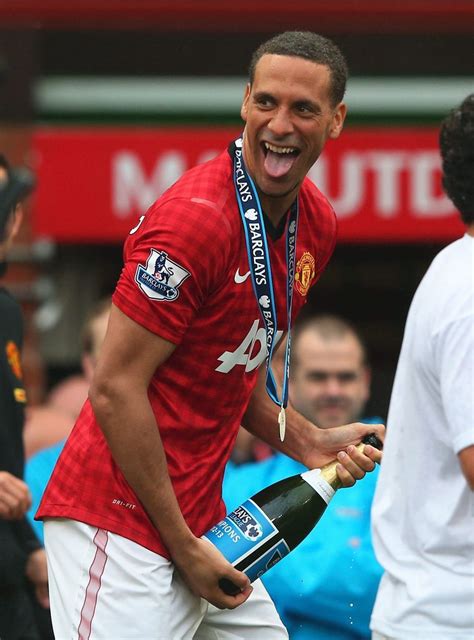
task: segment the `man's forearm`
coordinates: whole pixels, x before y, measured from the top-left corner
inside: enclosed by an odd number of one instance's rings
[[[357,461],[358,466],[366,470],[370,470],[370,461],[365,460],[352,450],[353,446],[359,444],[364,436],[374,431],[382,441],[384,436],[384,425],[370,425],[357,423],[325,429],[321,429],[310,422],[290,406],[287,409],[287,424],[285,440],[281,442],[279,436],[278,418],[279,408],[269,397],[266,391],[263,371],[259,376],[258,382],[242,420],[242,425],[249,431],[280,451],[301,462],[310,469],[322,466],[338,457],[339,461],[345,466],[348,459],[344,454],[337,456],[341,452],[349,452],[350,457]],[[381,455],[379,451],[365,447],[364,452],[373,461],[379,462]],[[353,478],[359,477],[359,471],[349,463],[350,474],[355,471]],[[340,476],[346,486],[350,486],[350,479],[348,475],[344,479]]]
[[[269,397],[264,386],[264,376],[260,374],[255,389],[243,418],[242,425],[253,434],[274,448],[305,464],[309,450],[313,452],[312,461],[314,461],[314,453],[318,450],[320,443],[319,430],[289,405],[286,411],[286,419],[287,425],[285,439],[282,443],[279,436],[278,416],[280,409]],[[327,456],[321,455],[321,464],[327,463]]]
[[[100,426],[105,436],[115,461],[147,512],[172,556],[175,550],[179,549],[191,538],[192,534],[183,517],[169,476],[167,462],[158,428],[146,392],[131,392],[130,388],[121,389],[120,384],[115,381],[113,388],[95,390],[91,395],[91,403]]]

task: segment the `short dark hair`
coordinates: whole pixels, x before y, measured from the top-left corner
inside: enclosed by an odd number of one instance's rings
[[[342,339],[348,335],[352,335],[360,346],[361,352],[361,362],[363,366],[368,366],[369,359],[368,348],[366,342],[361,334],[351,322],[338,316],[330,314],[318,314],[316,315],[307,315],[297,322],[292,332],[292,364],[296,366],[297,356],[297,349],[295,348],[301,336],[308,331],[316,333],[321,336],[323,340]]]
[[[474,93],[467,96],[459,106],[451,111],[442,123],[440,131],[439,140],[442,162],[442,183],[446,193],[460,213],[463,222],[468,225],[474,223]]]
[[[277,35],[260,45],[252,56],[249,68],[249,81],[251,85],[254,80],[256,66],[261,57],[267,54],[300,57],[328,67],[330,71],[331,82],[330,91],[330,97],[333,106],[341,102],[344,96],[348,74],[348,68],[344,56],[336,44],[329,39],[313,32],[303,31],[288,31]]]

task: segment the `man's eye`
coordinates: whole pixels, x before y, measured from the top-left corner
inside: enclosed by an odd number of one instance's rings
[[[310,115],[314,112],[312,108],[307,105],[303,105],[305,104],[301,105],[298,105],[296,111],[301,115]]]
[[[329,378],[329,374],[324,372],[314,372],[310,374],[310,379],[315,382],[324,382]]]
[[[257,101],[256,101],[258,105],[265,108],[269,108],[273,106],[273,101],[269,98],[262,97],[262,98],[257,99]]]
[[[354,381],[357,377],[357,374],[354,372],[343,372],[338,375],[338,378],[341,383],[346,383]]]

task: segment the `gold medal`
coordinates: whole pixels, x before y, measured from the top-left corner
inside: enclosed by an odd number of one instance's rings
[[[278,416],[279,432],[281,442],[283,442],[285,437],[286,425],[286,416],[285,409],[282,405]]]

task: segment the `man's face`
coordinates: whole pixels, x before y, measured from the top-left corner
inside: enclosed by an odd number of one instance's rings
[[[241,115],[246,124],[244,136],[244,158],[249,172],[261,193],[273,197],[295,194],[300,184],[319,156],[328,138],[337,138],[342,130],[346,109],[343,103],[333,107],[330,100],[330,72],[327,66],[318,64],[303,58],[266,54],[257,62],[253,84],[248,85],[241,110]]]
[[[321,428],[333,427],[357,421],[360,417],[369,395],[370,374],[368,368],[362,363],[362,350],[356,338],[350,333],[329,339],[323,339],[316,331],[309,329],[302,333],[296,346],[297,350],[290,386],[290,398],[293,406],[309,420]]]

